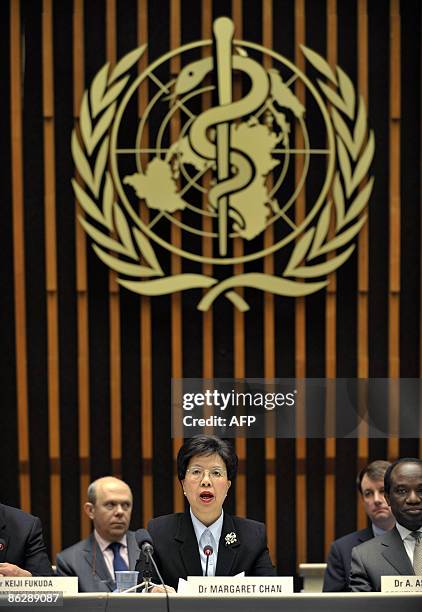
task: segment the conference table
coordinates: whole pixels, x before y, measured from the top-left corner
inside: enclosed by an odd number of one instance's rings
[[[165,594],[82,594],[64,596],[58,605],[40,605],[34,606],[0,603],[0,608],[5,606],[24,612],[31,610],[39,612],[50,612],[64,610],[68,612],[140,612],[217,612],[365,612],[422,612],[422,593],[385,594],[377,593],[300,593],[278,596],[234,596],[230,595],[218,596],[193,596],[170,594],[167,603]]]

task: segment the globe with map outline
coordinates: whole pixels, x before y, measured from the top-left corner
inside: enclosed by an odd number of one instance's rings
[[[111,167],[115,185],[122,203],[133,220],[147,236],[166,249],[183,257],[203,263],[228,264],[250,261],[279,250],[304,231],[324,203],[332,180],[335,154],[334,135],[326,107],[311,81],[291,62],[277,53],[254,43],[233,40],[232,97],[225,110],[216,97],[216,69],[210,69],[213,41],[201,41],[185,45],[162,56],[141,73],[128,90],[117,111],[111,137]],[[242,66],[251,67],[268,83],[268,91],[263,93],[259,107],[233,118],[233,114],[254,87],[253,78],[242,72]],[[227,179],[219,181],[219,135],[226,129],[227,155]],[[135,139],[123,128],[130,114],[137,111],[141,97],[148,101],[142,109]],[[297,218],[295,202],[305,196],[307,180],[312,175],[312,200],[301,220]],[[225,196],[227,205],[227,251],[222,255],[219,219],[221,215],[220,203]],[[219,187],[242,181],[243,173],[246,177],[241,186],[213,201],[212,194],[219,193]],[[192,134],[203,118],[205,144],[196,147]],[[320,133],[315,139],[307,124],[308,107],[314,121],[319,121]],[[234,254],[233,239],[243,239],[246,247],[241,255]],[[272,231],[272,244],[263,248],[262,241],[254,241],[267,231]],[[296,92],[301,88],[306,91],[306,111]],[[184,65],[175,77],[170,69],[176,60]],[[203,252],[202,245],[205,238],[212,244],[212,254]],[[181,81],[195,78],[195,70],[199,74],[192,88]],[[223,115],[226,109],[230,119],[225,122],[218,119],[217,110]],[[179,240],[175,242],[172,227],[179,228]],[[201,152],[207,146],[211,153]],[[213,111],[217,119],[212,125]],[[207,112],[211,122],[205,122]]]

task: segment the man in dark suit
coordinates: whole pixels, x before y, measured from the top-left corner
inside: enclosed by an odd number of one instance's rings
[[[276,576],[275,571],[270,558],[266,540],[266,532],[264,524],[248,519],[231,516],[223,512],[222,506],[237,470],[237,458],[230,443],[212,436],[196,436],[184,444],[179,451],[177,461],[179,479],[190,508],[185,512],[155,518],[148,523],[148,529],[154,542],[154,557],[166,585],[177,588],[179,578],[186,578],[190,575],[209,575],[232,576],[242,572],[250,576]],[[204,552],[208,546],[209,556]],[[142,562],[139,569],[142,573]]]
[[[132,494],[130,488],[125,482],[113,477],[105,477],[92,482],[88,489],[88,499],[83,508],[93,522],[94,532],[86,539],[66,549],[57,555],[56,565],[58,575],[65,576],[78,576],[79,592],[109,592],[115,590],[115,571],[122,570],[134,570],[140,552],[136,542],[134,533],[128,530],[130,522],[132,509]]]
[[[327,566],[324,577],[323,591],[327,592],[344,591],[350,591],[349,583],[352,549],[362,543],[386,532],[394,528],[395,520],[387,503],[384,496],[384,475],[389,465],[387,461],[378,460],[371,463],[360,472],[357,479],[357,486],[362,498],[366,513],[371,523],[367,528],[346,535],[334,541],[330,549],[327,561]]]
[[[43,539],[41,522],[39,518],[12,507],[0,504],[0,576],[14,577],[49,576],[53,574],[51,566]]]
[[[353,549],[352,554],[350,584],[352,591],[381,591],[381,576],[398,575],[422,575],[422,460],[414,458],[405,458],[394,462],[387,470],[385,474],[385,495],[396,521],[396,526],[389,532],[362,544]]]

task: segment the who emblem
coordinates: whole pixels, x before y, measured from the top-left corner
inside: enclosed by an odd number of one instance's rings
[[[74,193],[84,213],[78,219],[91,239],[97,256],[116,273],[119,284],[140,295],[161,295],[194,288],[204,289],[197,308],[207,310],[221,293],[242,311],[249,307],[239,288],[250,287],[286,296],[306,296],[328,285],[327,275],[339,268],[353,253],[356,237],[366,219],[365,209],[373,187],[373,179],[367,176],[374,152],[374,135],[368,130],[365,106],[361,97],[357,97],[352,82],[338,65],[334,71],[323,57],[305,47],[300,47],[315,76],[314,82],[286,58],[255,43],[235,39],[233,22],[224,16],[213,23],[214,38],[188,44],[167,53],[137,73],[138,64],[146,50],[146,45],[124,56],[112,71],[107,63],[97,74],[81,102],[79,126],[72,133],[72,153],[79,176],[73,180]]]

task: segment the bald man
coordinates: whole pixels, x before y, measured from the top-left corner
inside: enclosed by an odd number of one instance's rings
[[[133,532],[129,530],[132,508],[132,494],[128,485],[123,481],[108,475],[95,481],[88,486],[87,496],[88,500],[84,505],[84,510],[92,521],[94,530],[89,537],[66,549],[57,555],[56,563],[58,576],[77,576],[79,580],[79,592],[109,592],[115,590],[115,571],[122,570],[134,570],[140,552]]]

